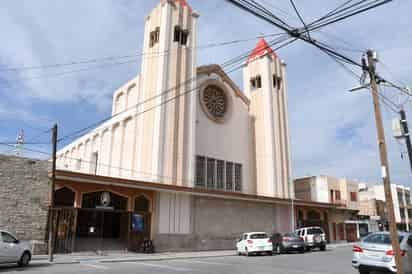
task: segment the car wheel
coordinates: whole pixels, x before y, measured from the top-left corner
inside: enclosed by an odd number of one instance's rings
[[[23,267],[27,266],[30,262],[31,258],[31,256],[30,252],[26,251],[27,252],[24,252],[20,259],[18,263],[19,266]]]
[[[305,248],[301,248],[299,251],[299,253],[303,254],[304,252],[305,254]]]
[[[272,256],[273,254],[273,252],[268,252],[267,254],[268,256]]]
[[[359,274],[370,274],[370,272],[368,271],[363,270],[359,270]]]
[[[326,249],[326,245],[324,245],[320,247],[320,251],[325,251]]]

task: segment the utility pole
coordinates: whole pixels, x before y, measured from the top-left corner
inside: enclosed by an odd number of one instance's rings
[[[50,187],[50,200],[49,221],[49,229],[48,246],[49,262],[53,262],[54,241],[53,237],[54,233],[53,225],[54,205],[54,199],[55,181],[56,175],[55,177],[56,169],[56,163],[57,141],[57,134],[58,128],[57,124],[55,124],[52,129],[52,167]]]
[[[367,53],[368,61],[368,69],[370,77],[374,108],[376,121],[378,142],[380,154],[381,165],[387,209],[388,209],[388,214],[390,233],[393,251],[394,251],[396,265],[398,274],[404,274],[400,249],[399,236],[397,231],[391,188],[390,176],[389,167],[385,137],[378,92],[376,74],[376,67],[375,52],[369,49]]]
[[[401,109],[400,114],[402,129],[403,136],[405,139],[406,144],[408,152],[409,160],[411,169],[412,171],[412,147],[408,125],[405,111],[403,110],[405,109]]]

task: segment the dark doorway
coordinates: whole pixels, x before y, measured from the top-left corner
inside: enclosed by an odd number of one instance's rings
[[[78,251],[105,250],[123,250],[127,248],[129,216],[129,213],[124,211],[113,211],[85,209],[80,209],[78,215],[78,223],[76,237],[76,243],[75,250]]]
[[[66,187],[64,187],[55,191],[54,198],[55,206],[58,207],[74,207],[75,195],[75,193],[70,189]]]

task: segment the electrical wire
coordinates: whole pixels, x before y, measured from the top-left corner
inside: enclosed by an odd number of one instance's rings
[[[83,134],[84,132],[93,128],[105,122],[121,115],[132,110],[144,105],[151,101],[159,98],[181,87],[189,84],[197,79],[197,77],[193,77],[166,90],[139,103],[128,108],[127,109],[112,116],[109,116],[90,125],[60,138],[58,141],[60,142],[66,139],[75,137],[76,138]],[[245,54],[243,54],[235,57],[222,64],[222,69],[229,67],[244,61],[253,51],[252,49]],[[166,100],[161,103],[150,108],[139,112],[133,115],[140,115],[161,106],[193,91],[200,88],[199,86],[173,97]],[[284,38],[279,38],[274,40],[269,43],[268,47],[274,46],[276,44],[281,43],[288,39],[286,35]],[[228,73],[231,73],[243,67],[243,65],[231,69]]]

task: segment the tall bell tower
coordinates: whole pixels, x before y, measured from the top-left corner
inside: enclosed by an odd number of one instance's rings
[[[244,86],[245,94],[251,99],[250,112],[254,119],[255,154],[256,164],[257,194],[274,197],[289,198],[293,195],[293,187],[291,181],[291,170],[289,133],[287,109],[287,94],[286,85],[285,64],[278,58],[276,54],[262,37],[249,57],[243,72],[244,78]]]
[[[138,112],[153,109],[143,114],[143,118],[138,120],[138,125],[136,131],[137,137],[137,154],[139,159],[136,164],[138,170],[145,171],[145,177],[154,181],[168,184],[185,185],[190,186],[189,179],[194,177],[194,149],[195,107],[196,91],[190,92],[196,88],[196,62],[197,22],[198,16],[185,0],[162,0],[146,19],[140,83],[141,89],[138,100],[145,103],[139,106]]]

